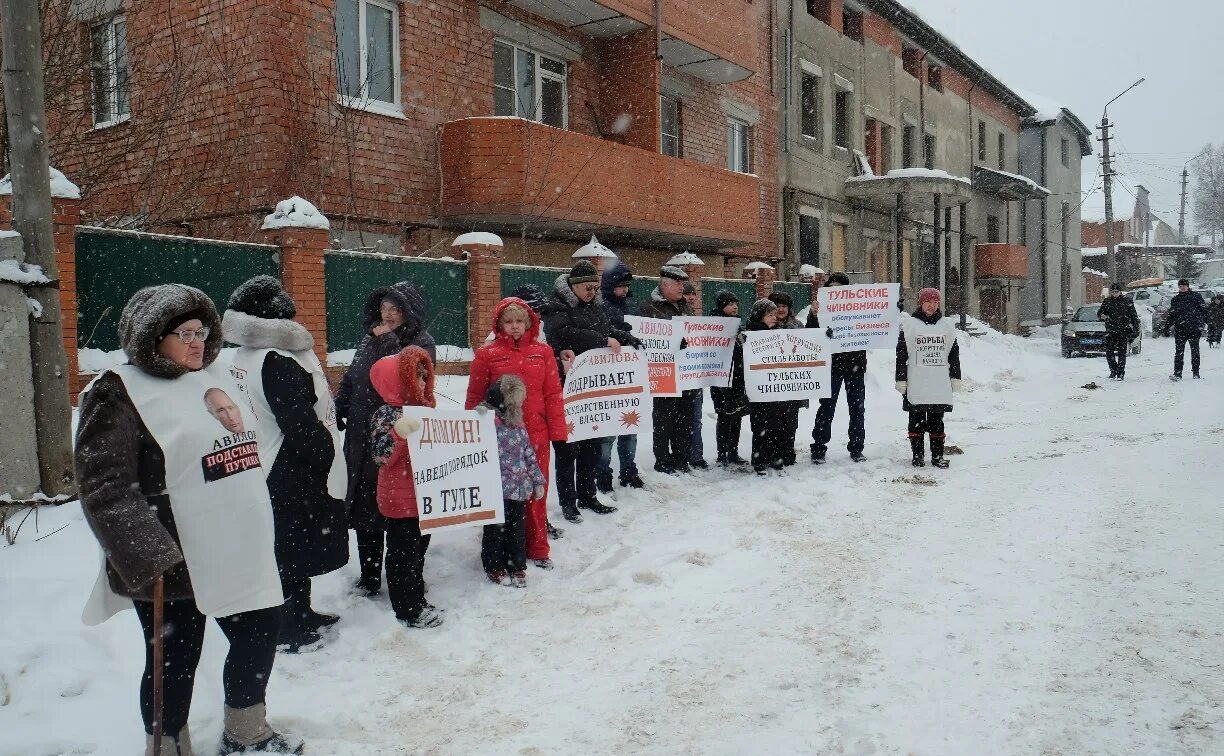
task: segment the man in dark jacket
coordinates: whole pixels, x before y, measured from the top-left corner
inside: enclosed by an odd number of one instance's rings
[[[1110,295],[1099,306],[1098,317],[1106,325],[1106,357],[1110,372],[1110,379],[1124,380],[1129,343],[1138,336],[1140,328],[1138,315],[1132,301],[1123,296],[1123,286],[1119,283],[1113,283],[1110,288]]]
[[[1181,380],[1183,371],[1186,342],[1190,343],[1192,375],[1196,379],[1200,378],[1200,340],[1206,318],[1206,307],[1202,298],[1198,293],[1190,291],[1189,280],[1181,279],[1178,283],[1179,293],[1172,298],[1168,316],[1170,328],[1173,332],[1175,340],[1174,373],[1170,378],[1175,381]]]
[[[678,397],[655,397],[653,401],[653,445],[655,457],[655,470],[665,474],[690,473],[691,444],[694,399],[691,394]],[[693,314],[689,309],[683,297],[683,287],[689,276],[681,269],[673,266],[664,266],[660,272],[660,282],[651,295],[651,300],[640,307],[640,315],[644,317],[666,320]]]
[[[863,451],[865,444],[865,374],[867,367],[866,350],[835,353],[832,358],[830,397],[820,400],[812,434],[811,456],[813,464],[823,464],[826,459],[827,448],[831,437],[831,425],[835,416],[838,397],[844,385],[849,413],[848,443],[847,449],[853,462],[862,462],[866,460]],[[849,285],[850,281],[846,273],[836,272],[829,276],[824,285],[828,287]],[[808,328],[819,328],[820,324],[816,307],[811,307],[806,324]],[[833,332],[829,329],[830,338]]]
[[[564,381],[564,366],[559,355],[569,349],[577,356],[587,351],[606,347],[618,351],[622,346],[637,347],[641,342],[626,331],[613,325],[599,299],[600,274],[589,260],[580,260],[569,272],[558,277],[543,316],[546,339],[556,354]],[[581,441],[554,443],[556,482],[559,502],[566,520],[577,523],[582,521],[578,508],[585,508],[600,515],[617,511],[615,507],[602,504],[596,496],[596,470],[601,442],[599,438]]]
[[[612,492],[612,475],[611,462],[612,450],[615,445],[619,461],[619,482],[621,486],[642,489],[645,485],[636,465],[637,434],[627,434],[615,437],[601,438],[596,480],[598,492],[608,494]],[[630,269],[622,261],[617,261],[606,269],[601,275],[601,294],[605,310],[614,327],[626,332],[630,330],[623,318],[628,315],[635,315],[636,311],[631,300],[631,284],[633,277]]]
[[[727,387],[711,387],[710,392],[716,415],[716,434],[717,462],[720,467],[745,464],[746,460],[740,457],[738,450],[743,418],[750,411],[746,394],[742,347],[743,337],[741,328],[733,355],[731,384]],[[732,291],[723,289],[717,293],[714,305],[708,315],[714,317],[739,317],[739,301]]]

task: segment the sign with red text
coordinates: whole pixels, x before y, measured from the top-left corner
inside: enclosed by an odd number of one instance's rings
[[[428,532],[480,525],[504,523],[504,508],[500,465],[494,413],[410,406],[403,408],[404,416],[420,420],[420,427],[406,438],[417,502],[421,531]]]
[[[677,384],[680,391],[710,387],[728,387],[731,382],[732,363],[736,338],[740,325],[739,319],[732,317],[684,317],[673,320],[681,329],[685,348],[680,351],[677,361]]]
[[[643,342],[642,350],[645,354],[649,364],[650,390],[652,396],[661,397],[676,397],[680,395],[677,379],[677,362],[680,342],[683,336],[679,320],[666,320],[626,315],[625,320],[630,327],[633,334]]]
[[[636,434],[651,429],[653,404],[650,392],[649,362],[644,352],[623,347],[618,354],[605,348],[587,351],[576,357],[564,380],[563,399],[569,442],[612,436]]]
[[[823,287],[818,290],[818,315],[821,326],[832,329],[832,349],[834,353],[876,349],[896,349],[898,338],[900,284],[894,283]]]
[[[743,348],[746,392],[750,402],[771,402],[826,398],[830,396],[831,356],[830,342],[822,328],[806,329],[776,329],[746,332]]]

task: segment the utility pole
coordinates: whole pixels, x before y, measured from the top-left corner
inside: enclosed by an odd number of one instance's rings
[[[43,494],[50,496],[75,493],[73,470],[68,365],[64,344],[53,234],[41,40],[41,20],[38,0],[0,0],[0,35],[3,39],[3,88],[10,147],[9,163],[12,186],[13,229],[21,234],[26,262],[40,266],[51,284],[33,287],[34,298],[40,303],[42,314],[31,322],[30,346],[34,389],[34,405],[40,477]]]
[[[1185,213],[1187,193],[1188,175],[1188,168],[1184,167],[1182,173],[1181,185],[1180,204],[1178,227],[1178,244],[1185,244]]]
[[[1106,115],[1103,115],[1100,127],[1102,134],[1101,138],[1103,154],[1102,158],[1104,182],[1105,216],[1105,233],[1107,252],[1107,274],[1111,285],[1117,282],[1116,249],[1113,228],[1112,177],[1109,130],[1111,126]]]

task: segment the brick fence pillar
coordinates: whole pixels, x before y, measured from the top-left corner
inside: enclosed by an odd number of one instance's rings
[[[772,291],[773,284],[777,277],[777,270],[771,267],[767,267],[756,270],[755,288],[757,300],[767,298]]]
[[[69,367],[69,391],[74,400],[83,386],[79,370],[78,353],[78,319],[79,303],[77,287],[75,247],[75,233],[81,217],[81,200],[76,198],[52,198],[52,222],[56,261],[59,277],[60,306],[64,345]]]
[[[308,228],[284,228],[267,231],[272,243],[281,247],[281,266],[283,287],[295,303],[297,313],[295,320],[307,328],[314,337],[314,351],[323,366],[327,365],[327,328],[324,262],[324,255],[329,246],[329,233],[328,229]]]
[[[491,234],[462,234],[452,245],[452,249],[464,253],[467,258],[467,309],[469,345],[474,350],[480,348],[493,328],[493,310],[501,298],[501,267],[504,248],[499,238]]]
[[[681,266],[687,275],[695,290],[700,310],[705,308],[700,307],[700,303],[703,302],[702,281],[702,274],[703,264],[695,263],[692,263]],[[705,315],[700,311],[692,313],[695,315]]]

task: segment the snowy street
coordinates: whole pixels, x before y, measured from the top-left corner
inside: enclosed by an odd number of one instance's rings
[[[1203,379],[1170,383],[1172,339],[1146,339],[1123,384],[1109,382],[1104,358],[1061,359],[1056,341],[990,335],[961,342],[966,386],[948,420],[948,443],[964,449],[948,470],[912,469],[890,352],[870,353],[866,463],[855,466],[845,453],[845,405],[840,405],[827,465],[811,466],[807,452],[813,409],[801,415],[799,463],[780,478],[711,470],[695,477],[667,478],[651,473],[648,434],[638,449],[648,491],[618,494],[619,512],[572,525],[551,514],[567,533],[552,545],[556,571],[530,570],[526,592],[488,584],[479,565],[479,529],[434,537],[426,565],[430,601],[446,611],[446,623],[436,630],[407,630],[396,623],[384,594],[371,601],[349,593],[357,564],[315,581],[315,607],[343,615],[326,648],[300,657],[279,655],[268,696],[271,723],[306,738],[310,754],[1203,754],[1224,752],[1224,677],[1221,673],[1224,567],[1224,470],[1218,460],[1224,425],[1224,352],[1203,348]],[[76,504],[41,511],[0,554],[0,755],[137,754],[141,746],[136,694],[143,652],[130,611],[95,629],[81,625],[78,614],[98,569],[95,543]],[[220,735],[223,635],[211,624],[190,721],[197,750],[210,753]],[[713,460],[713,411],[706,397],[705,458]],[[461,398],[464,378],[442,378],[439,390]]]

